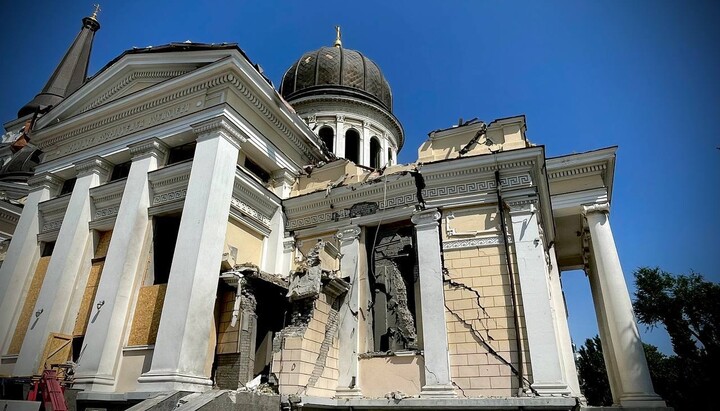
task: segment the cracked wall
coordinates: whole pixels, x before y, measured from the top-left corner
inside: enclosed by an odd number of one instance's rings
[[[491,244],[444,251],[446,318],[452,379],[458,389],[458,395],[470,397],[487,396],[517,396],[519,385],[517,374],[519,363],[510,283],[503,243]],[[514,290],[517,296],[523,361],[523,376],[528,381],[532,381],[527,340],[519,290]],[[485,237],[497,220],[490,211],[485,221],[492,223],[480,230],[475,227],[463,226],[462,221],[453,221],[456,227],[468,231],[485,231]],[[515,285],[519,284],[517,269],[513,263]],[[443,241],[448,240],[447,231],[443,230]],[[511,261],[516,260],[511,246]],[[492,235],[501,237],[497,231]],[[449,214],[445,210],[444,217]]]
[[[337,332],[337,309],[333,307],[331,298],[321,292],[317,299],[308,303],[309,319],[306,325],[287,326],[279,335],[274,352],[271,372],[277,376],[280,395],[296,395],[303,394],[322,397],[334,397],[339,373],[338,368],[338,360],[339,356]]]

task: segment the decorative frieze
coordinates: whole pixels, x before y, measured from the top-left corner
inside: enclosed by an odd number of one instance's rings
[[[70,200],[70,194],[58,197],[39,203],[38,208],[41,225],[40,232],[42,234],[52,232],[57,232],[60,228],[66,212],[68,204]]]
[[[124,190],[127,181],[123,179],[99,186],[91,189],[90,192],[90,196],[93,202],[94,208],[93,220],[97,220],[114,217],[117,215]]]
[[[192,162],[183,162],[154,171],[148,174],[151,190],[151,207],[157,206],[168,203],[184,199],[187,192],[187,187],[189,180]]]
[[[480,247],[493,246],[500,245],[504,243],[503,239],[501,235],[494,235],[492,236],[486,236],[466,239],[443,241],[442,246],[443,250],[456,250]],[[512,244],[512,239],[508,236],[508,242]]]

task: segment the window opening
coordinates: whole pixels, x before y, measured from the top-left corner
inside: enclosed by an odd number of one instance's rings
[[[196,146],[196,142],[195,141],[176,147],[172,147],[169,151],[168,161],[167,163],[168,165],[180,162],[191,159],[194,157]]]
[[[129,175],[130,167],[132,162],[128,161],[114,166],[111,175],[109,182],[114,181],[125,178]]]
[[[334,152],[334,132],[332,128],[327,126],[323,126],[319,131],[319,136],[321,140],[327,149],[329,151]]]
[[[357,164],[360,164],[360,136],[358,132],[353,129],[349,129],[345,134],[345,158]]]
[[[375,352],[411,350],[417,349],[416,310],[416,289],[418,273],[413,226],[385,226],[370,231],[367,237],[369,253],[368,252],[369,279],[372,298],[372,323],[374,346]]]
[[[154,276],[153,285],[166,284],[168,280],[178,234],[180,222],[180,214],[169,216],[154,216],[153,254],[154,266]]]
[[[246,157],[244,163],[244,167],[249,171],[259,178],[259,179],[265,183],[268,183],[270,179],[270,174],[259,165],[250,159]]]
[[[59,195],[63,195],[67,194],[72,193],[75,184],[77,179],[78,178],[74,177],[64,181],[63,185],[60,191]]]
[[[372,137],[370,143],[370,168],[381,168],[381,158],[380,156],[381,152],[381,148],[379,140],[375,137]]]

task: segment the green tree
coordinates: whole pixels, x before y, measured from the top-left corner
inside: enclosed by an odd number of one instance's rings
[[[601,341],[598,335],[591,339],[586,339],[585,343],[578,351],[579,356],[576,359],[579,377],[580,387],[587,400],[589,405],[602,406],[607,406],[612,405],[612,397],[603,356]]]
[[[634,307],[639,322],[650,327],[664,327],[670,336],[675,355],[666,356],[654,346],[644,343],[644,350],[655,391],[677,411],[705,409],[709,393],[714,392],[713,377],[719,366],[720,339],[717,332],[720,321],[720,285],[705,280],[698,274],[674,276],[657,268],[641,268],[635,271],[636,289]],[[585,345],[580,348],[577,363],[581,387],[590,405],[610,405],[612,400],[599,337],[586,340]]]
[[[659,269],[645,267],[635,271],[636,288],[634,308],[639,322],[650,327],[663,326],[669,334],[675,355],[661,359],[656,355],[646,353],[656,392],[678,411],[700,409],[705,406],[707,394],[713,392],[713,377],[720,364],[720,339],[718,333],[720,322],[720,285],[707,281],[700,275],[696,273],[675,276]]]

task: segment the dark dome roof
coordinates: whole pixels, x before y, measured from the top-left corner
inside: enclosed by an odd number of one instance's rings
[[[362,98],[378,103],[388,110],[392,112],[392,96],[390,88],[379,68],[374,62],[357,51],[335,46],[337,47],[324,47],[306,53],[286,71],[281,84],[281,95],[289,101],[293,99],[312,94],[345,94]]]

